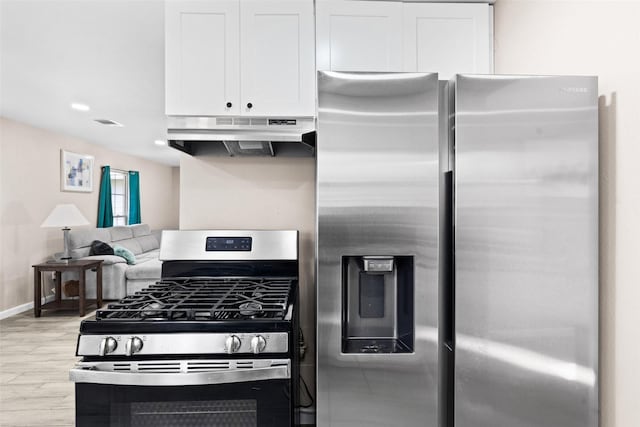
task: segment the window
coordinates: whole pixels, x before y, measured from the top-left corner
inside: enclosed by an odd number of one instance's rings
[[[111,183],[111,193],[113,217],[113,225],[128,225],[128,172],[123,170],[111,169],[110,175]]]

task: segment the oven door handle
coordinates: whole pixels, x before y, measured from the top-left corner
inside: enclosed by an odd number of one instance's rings
[[[70,370],[69,379],[77,383],[88,383],[133,386],[174,386],[205,385],[235,383],[291,378],[289,366],[273,366],[262,368],[238,369],[189,373],[142,373],[138,372],[106,371],[76,367]]]

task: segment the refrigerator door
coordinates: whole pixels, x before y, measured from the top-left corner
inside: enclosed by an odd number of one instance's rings
[[[455,146],[455,252],[455,427],[596,427],[598,423],[598,126],[597,79],[591,77],[480,76],[460,75],[454,78]]]
[[[438,74],[414,73],[355,73],[319,72],[318,80],[317,205],[318,222],[317,275],[317,426],[322,427],[388,426],[419,427],[437,427],[438,330]]]

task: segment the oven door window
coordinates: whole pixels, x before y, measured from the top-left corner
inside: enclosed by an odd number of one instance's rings
[[[138,402],[120,405],[123,408],[118,408],[117,405],[112,406],[112,420],[122,419],[125,423],[130,421],[130,426],[141,427],[189,426],[227,426],[250,427],[257,426],[257,400],[217,400],[216,401]]]
[[[290,382],[286,380],[269,380],[248,382],[199,386],[129,386],[82,383],[76,383],[76,426],[185,427],[195,426],[254,427],[277,427],[292,426],[292,411],[290,397]]]

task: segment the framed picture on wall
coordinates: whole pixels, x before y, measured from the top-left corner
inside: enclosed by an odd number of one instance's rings
[[[94,157],[89,155],[80,154],[64,150],[61,150],[61,191],[84,192],[93,192],[93,179]]]

